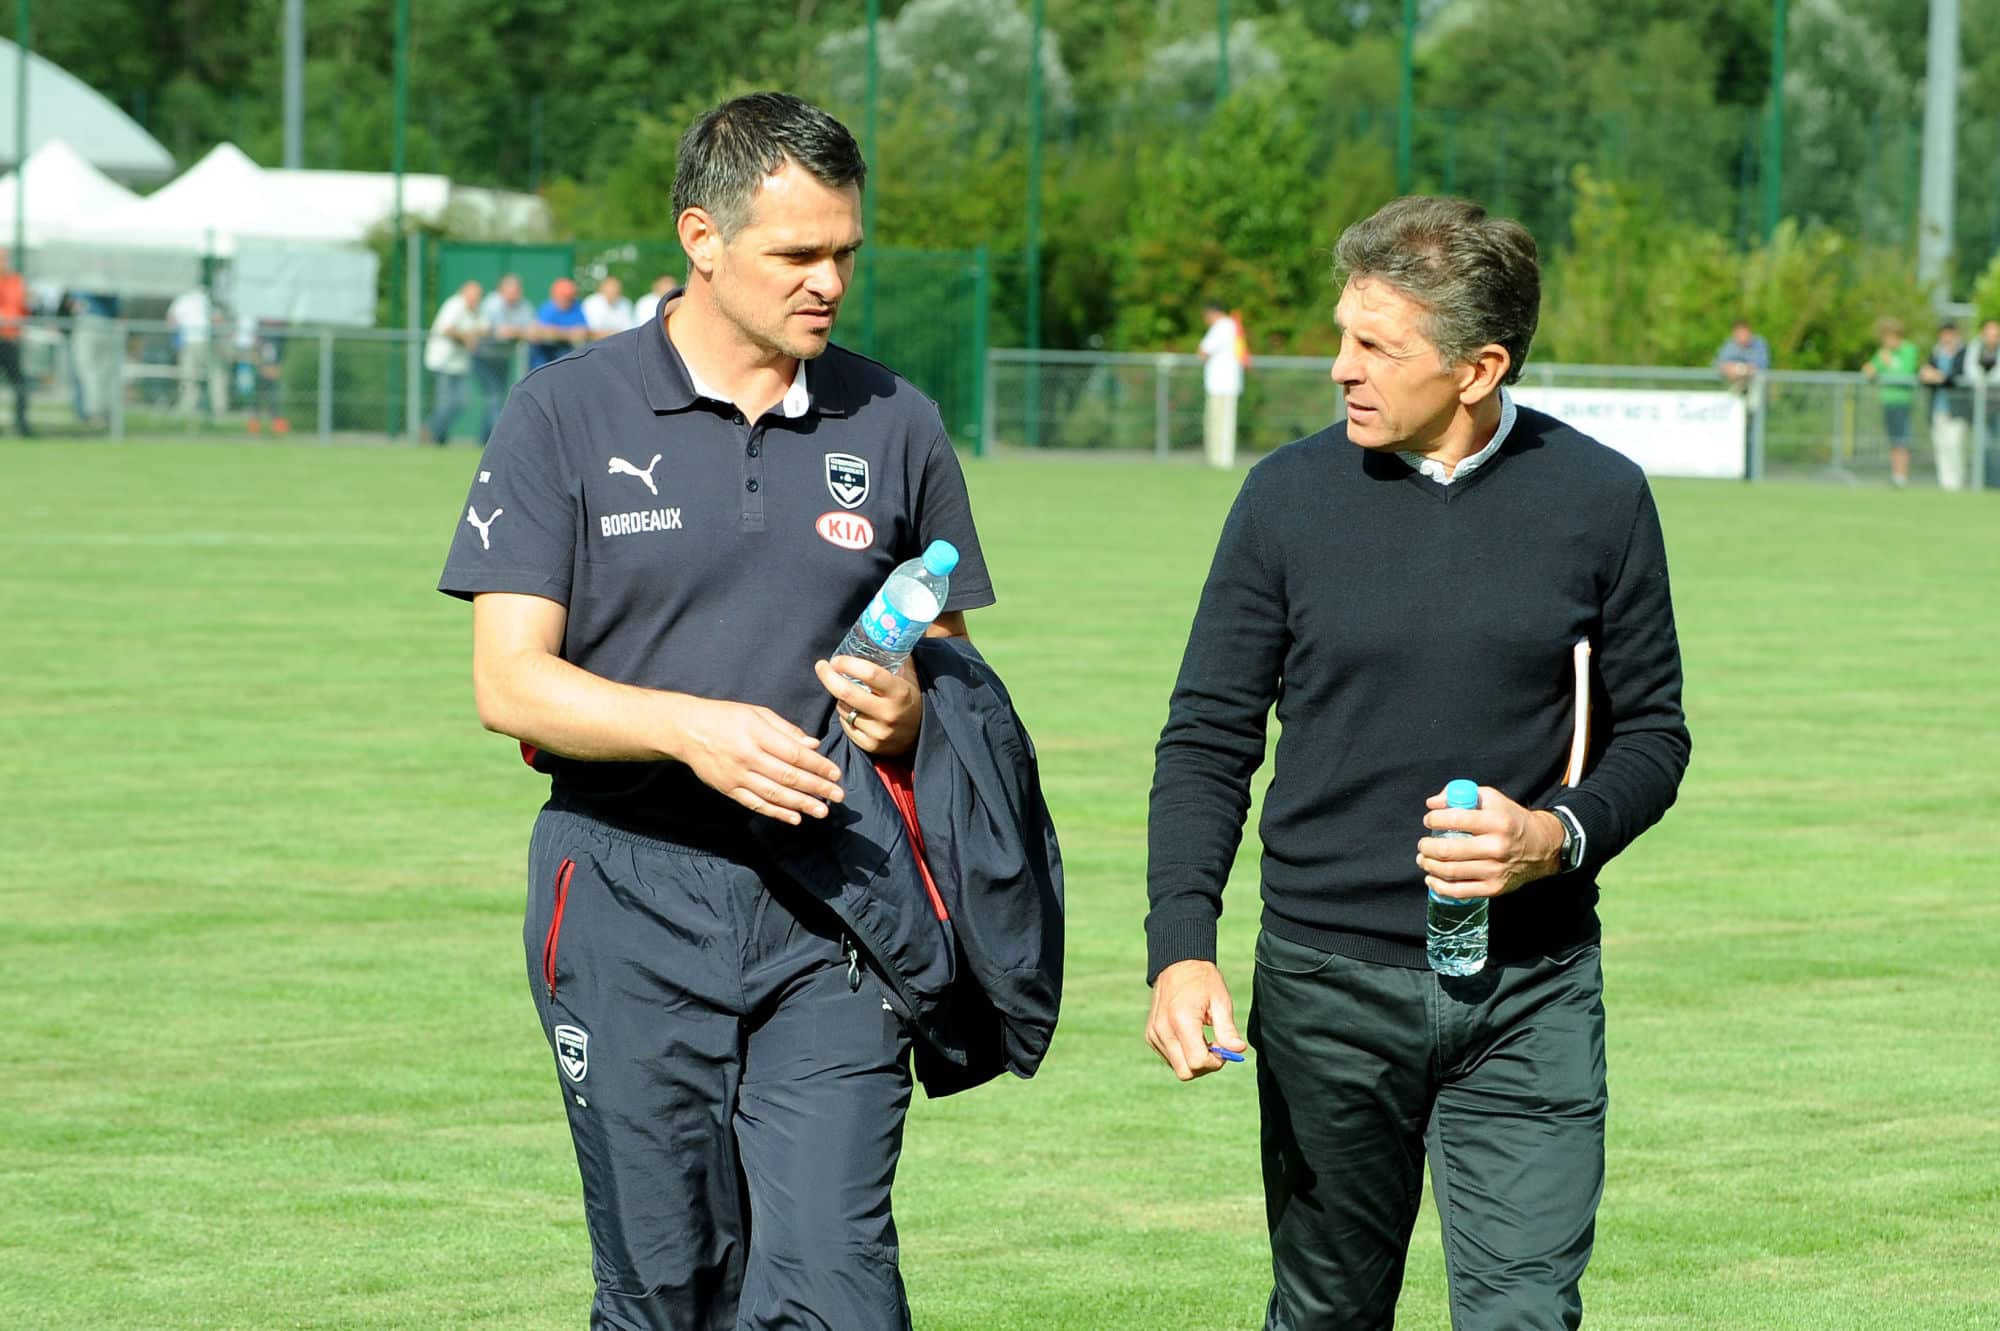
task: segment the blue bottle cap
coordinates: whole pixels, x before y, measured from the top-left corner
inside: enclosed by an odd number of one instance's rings
[[[1449,782],[1445,789],[1447,807],[1455,809],[1475,809],[1479,807],[1479,797],[1477,783],[1466,779],[1456,779]]]
[[[925,550],[922,557],[926,570],[936,576],[948,576],[955,568],[959,560],[959,553],[950,542],[943,540],[934,540]]]

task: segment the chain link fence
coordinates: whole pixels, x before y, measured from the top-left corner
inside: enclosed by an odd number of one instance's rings
[[[997,348],[988,353],[986,436],[998,447],[1140,452],[1161,459],[1200,459],[1205,398],[1200,356],[1031,351]],[[1859,374],[1775,371],[1760,377],[1746,395],[1745,479],[1783,476],[1886,483],[1891,475],[1890,423],[1883,410],[1883,391],[1915,386],[1876,382]],[[1330,378],[1331,360],[1313,357],[1258,357],[1248,373],[1238,412],[1238,448],[1249,455],[1264,452],[1323,428],[1342,415],[1340,390]],[[1644,390],[1723,395],[1729,392],[1709,369],[1529,363],[1521,383],[1523,388]],[[1958,402],[1967,419],[1956,473],[1968,485],[2000,487],[2000,381],[1967,390]],[[1912,482],[1939,484],[1938,441],[1943,435],[1949,475],[1954,427],[1933,416],[1927,390],[1919,389],[1909,420]]]
[[[207,340],[180,338],[166,322],[89,317],[74,319],[37,318],[26,321],[19,337],[27,422],[37,435],[121,439],[133,436],[241,434],[377,440],[414,437],[413,423],[436,397],[436,376],[423,372],[410,378],[412,335],[401,331],[262,324],[239,328],[218,326]],[[0,382],[0,421],[7,418],[9,385]]]
[[[410,379],[412,335],[399,331],[269,325],[218,331],[207,343],[187,344],[164,322],[99,318],[26,320],[18,337],[28,424],[38,435],[111,438],[229,434],[359,441],[415,440],[418,424],[438,400],[438,377],[424,370]],[[988,351],[980,381],[965,378],[950,357],[945,397],[981,402],[952,412],[948,422],[960,444],[1143,454],[1162,460],[1200,457],[1205,398],[1199,357],[1190,355],[1000,350]],[[1746,401],[1746,478],[1800,477],[1883,484],[1891,478],[1893,412],[1884,412],[1885,389],[1917,388],[1907,425],[1913,484],[1937,484],[1953,473],[1973,487],[2000,487],[2000,377],[1963,392],[1957,427],[1920,386],[1877,382],[1859,374],[1775,371],[1752,383]],[[1239,449],[1255,455],[1319,430],[1341,415],[1341,396],[1322,357],[1262,357],[1251,367],[1239,408]],[[1658,390],[1719,397],[1730,392],[1705,369],[1529,364],[1523,388]],[[452,439],[477,441],[484,417],[486,385],[467,375]],[[10,419],[10,385],[0,381],[0,423]]]

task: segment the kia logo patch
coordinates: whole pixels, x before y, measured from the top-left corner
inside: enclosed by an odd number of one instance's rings
[[[869,519],[856,513],[841,511],[830,511],[818,516],[814,528],[820,536],[835,546],[850,550],[863,550],[872,545],[875,538],[874,529]]]

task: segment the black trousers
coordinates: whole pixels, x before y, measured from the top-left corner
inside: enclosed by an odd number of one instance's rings
[[[911,1092],[909,1027],[818,902],[792,899],[749,864],[625,832],[551,805],[535,824],[524,935],[531,988],[556,1065],[582,1181],[596,1287],[590,1322],[593,1331],[905,1331],[910,1326],[889,1199]]]
[[[1275,1275],[1266,1331],[1387,1331],[1393,1321],[1427,1158],[1443,1232],[1454,1331],[1553,1331],[1582,1323],[1579,1284],[1589,1258],[1603,1182],[1607,1098],[1601,968],[1594,943],[1562,958],[1500,965],[1463,980],[1329,954],[1265,933],[1259,937],[1250,1037],[1257,1050],[1264,1179]]]

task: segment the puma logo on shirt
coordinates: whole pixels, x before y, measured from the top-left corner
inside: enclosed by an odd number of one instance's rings
[[[483,520],[479,518],[474,507],[468,505],[467,522],[478,530],[482,541],[482,549],[490,551],[490,529],[493,522],[504,512],[504,508],[496,508],[490,517]]]
[[[657,497],[658,492],[652,473],[663,455],[656,453],[646,468],[642,470],[623,458],[614,456],[609,459],[607,475],[627,475],[640,479],[651,493]]]

